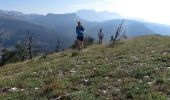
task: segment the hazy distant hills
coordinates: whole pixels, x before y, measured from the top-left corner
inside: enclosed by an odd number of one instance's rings
[[[75,29],[77,21],[80,21],[85,24],[86,23],[90,26],[91,26],[90,22],[84,20],[79,17],[75,14],[48,14],[45,16],[43,16],[32,20],[32,22],[34,22],[36,24],[41,25],[45,27],[48,27],[50,29],[61,32],[62,33],[64,33],[68,35],[69,36],[73,36],[71,35],[75,34]]]
[[[111,20],[116,19],[121,19],[125,18],[120,15],[116,13],[110,12],[105,11],[97,12],[93,10],[80,10],[76,12],[76,16],[77,15],[82,18],[89,21],[100,22]]]
[[[21,42],[24,40],[27,34],[27,30],[30,30],[31,33],[33,33],[34,41],[44,48],[45,49],[54,49],[54,48],[56,45],[57,39],[59,38],[64,41],[71,41],[71,39],[65,35],[42,26],[41,26],[34,24],[21,20],[20,20],[13,18],[4,17],[0,17],[0,46],[3,47],[12,47],[16,45],[16,43]],[[67,47],[71,44],[66,44],[65,47]]]
[[[139,22],[131,20],[126,20],[125,25],[124,23],[124,28],[126,31],[126,33],[128,37],[133,37],[143,35],[156,34],[158,34],[147,27],[143,24]],[[97,31],[95,31],[100,29],[98,28],[102,28],[105,34],[105,40],[106,40],[110,39],[110,35],[115,33],[116,31],[116,29],[121,22],[123,20],[119,19],[117,20],[113,20],[101,23],[97,26],[88,31],[87,33],[92,34],[90,35],[96,36],[97,39]]]
[[[170,35],[170,25],[159,24],[153,23],[145,23],[143,24],[152,30],[162,35]]]
[[[123,17],[118,14],[109,12],[96,12],[92,10],[81,10],[77,12],[69,14],[49,14],[45,15],[33,14],[24,14],[20,12],[10,11],[0,11],[0,46],[3,47],[3,46],[8,47],[14,46],[17,42],[21,41],[25,35],[28,29],[33,33],[36,40],[44,47],[48,49],[54,48],[55,45],[58,38],[63,42],[65,43],[63,44],[64,48],[66,48],[70,46],[72,44],[76,37],[75,28],[78,20],[82,22],[84,26],[86,31],[85,30],[86,35],[94,36],[97,40],[97,33],[100,28],[104,28],[103,29],[105,33],[105,40],[107,41],[109,40],[111,35],[115,33],[117,27],[120,23],[123,18]],[[129,20],[127,19],[125,23],[124,27],[128,36],[129,37],[133,37],[143,35],[152,34],[156,34],[169,35],[170,33],[170,26],[152,23],[140,22],[141,21]]]

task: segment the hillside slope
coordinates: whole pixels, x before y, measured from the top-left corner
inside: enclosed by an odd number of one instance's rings
[[[75,50],[69,50],[62,52],[46,56],[39,57],[29,61],[14,64],[10,64],[0,68],[0,100],[8,99],[15,100],[31,100],[36,99],[45,100],[49,99],[62,100],[123,100],[131,99],[138,100],[167,100],[170,96],[170,38],[161,36],[144,36],[124,41],[114,46],[103,46],[93,45],[87,48],[83,51],[79,52]]]

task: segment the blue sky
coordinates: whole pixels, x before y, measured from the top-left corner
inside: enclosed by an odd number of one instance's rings
[[[0,0],[0,9],[3,10],[7,10],[20,11],[26,13],[36,13],[40,14],[53,13],[67,13],[74,12],[81,9],[93,9],[97,11],[101,11],[104,10],[112,12],[116,12],[126,17],[132,17],[139,18],[150,21],[159,23],[168,24],[170,25],[170,15],[169,10],[170,8],[169,3],[170,5],[170,0]]]
[[[25,13],[38,13],[42,14],[51,13],[59,13],[74,12],[80,9],[86,9],[85,4],[94,4],[94,5],[100,0],[0,0],[0,9],[5,10],[12,10],[21,11]],[[91,9],[93,9],[92,7]],[[87,8],[88,10],[88,7]]]

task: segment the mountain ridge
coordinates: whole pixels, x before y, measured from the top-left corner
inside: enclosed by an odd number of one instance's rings
[[[10,46],[14,47],[16,44],[18,42],[23,40],[27,33],[27,30],[30,30],[31,33],[33,33],[35,40],[40,42],[41,43],[45,45],[43,47],[47,49],[47,48],[50,49],[48,48],[54,49],[55,44],[54,43],[58,40],[55,38],[59,38],[64,39],[62,35],[60,34],[59,33],[57,37],[57,32],[56,32],[42,26],[37,25],[32,23],[27,22],[27,21],[20,20],[13,18],[15,19],[9,19],[5,17],[0,17],[0,29],[4,29],[5,27],[5,31],[1,33],[0,37],[1,39],[1,46],[4,47],[12,47]],[[69,36],[68,39],[66,40],[69,40]],[[10,42],[9,40],[10,38]],[[46,35],[47,34],[49,35]]]
[[[32,23],[34,27],[34,25],[42,26],[43,27],[42,29],[50,30],[48,31],[51,33],[55,33],[53,37],[60,38],[65,43],[63,46],[68,48],[73,43],[76,38],[75,28],[76,26],[77,21],[81,21],[86,31],[85,30],[86,35],[92,36],[93,37],[97,40],[98,39],[97,35],[98,31],[100,28],[104,28],[105,34],[105,41],[109,41],[110,40],[110,36],[114,34],[117,26],[121,23],[119,22],[123,19],[118,19],[110,20],[102,22],[94,22],[86,20],[82,18],[75,13],[63,14],[54,14],[50,13],[45,15],[33,14],[25,14],[18,12],[12,11],[12,13],[9,12],[11,11],[4,12],[6,11],[0,11],[0,17],[9,18],[9,22],[6,23],[11,23],[10,20],[10,19],[19,21],[21,20],[27,23]],[[152,34],[156,34],[169,35],[170,31],[169,28],[170,26],[163,25],[150,23],[142,22],[137,21],[133,20],[126,19],[126,23],[124,28],[127,30],[127,34],[129,38],[142,35]],[[3,29],[3,25],[1,22],[0,27],[1,25],[0,29]],[[43,33],[41,30],[41,28],[39,28],[39,32]],[[48,33],[46,30],[47,34],[43,34],[48,37]],[[18,41],[18,39],[16,39],[15,43],[19,42]],[[21,31],[16,28],[15,32],[16,31]],[[25,31],[29,28],[24,28],[26,30]],[[9,42],[13,40],[8,40]],[[55,45],[54,43],[51,45]],[[43,39],[40,40],[44,40],[44,37]],[[9,24],[8,24],[9,26],[11,25]],[[19,26],[22,27],[22,25]],[[54,42],[56,40],[55,38]]]

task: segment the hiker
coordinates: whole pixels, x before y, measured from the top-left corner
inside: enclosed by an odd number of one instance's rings
[[[81,50],[83,46],[84,36],[84,27],[82,26],[80,21],[79,20],[77,24],[79,25],[76,27],[77,39],[77,47],[79,50],[80,51]]]
[[[101,44],[102,45],[104,34],[101,28],[100,31],[98,33],[99,40],[99,44]]]

